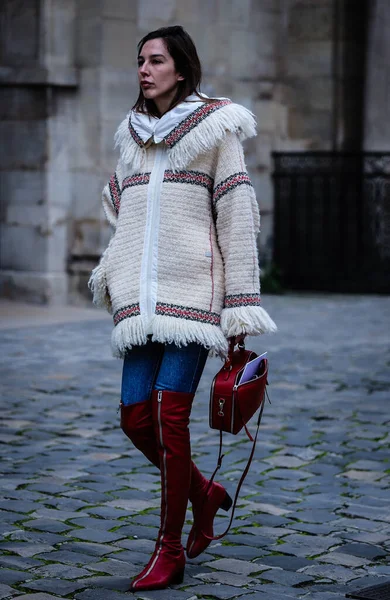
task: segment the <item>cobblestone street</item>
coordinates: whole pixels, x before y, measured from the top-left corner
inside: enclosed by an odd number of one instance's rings
[[[390,580],[390,489],[389,410],[390,366],[389,341],[390,303],[387,297],[320,295],[266,296],[264,305],[279,326],[279,334],[248,339],[247,346],[257,351],[268,350],[270,363],[269,391],[272,404],[265,407],[255,458],[242,491],[232,531],[223,541],[213,542],[204,554],[187,563],[184,583],[164,591],[126,593],[131,579],[148,560],[159,525],[159,479],[157,471],[131,445],[118,427],[121,362],[110,356],[111,318],[97,311],[81,309],[78,319],[63,319],[60,308],[48,319],[43,308],[31,308],[33,316],[24,321],[2,308],[0,325],[2,422],[0,432],[2,467],[0,510],[0,599],[46,600],[69,597],[78,600],[118,600],[131,597],[146,600],[193,600],[205,598],[259,600],[282,600],[295,597],[310,600],[341,600],[349,591]],[[216,358],[208,360],[194,403],[191,426],[193,456],[201,470],[210,475],[217,461],[218,433],[208,428],[208,402],[211,379],[222,363]],[[250,451],[250,443],[244,435],[224,436],[226,455],[218,479],[233,493]],[[226,512],[217,519],[216,531],[221,531],[227,521]],[[191,513],[188,509],[185,535],[191,527]]]

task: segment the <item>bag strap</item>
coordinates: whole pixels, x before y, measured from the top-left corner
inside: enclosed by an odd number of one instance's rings
[[[230,520],[228,526],[224,532],[216,536],[210,536],[201,531],[203,536],[210,540],[218,540],[224,537],[229,531],[233,522],[236,506],[241,488],[248,473],[254,454],[256,446],[258,434],[265,403],[265,396],[264,396],[258,416],[256,432],[253,442],[251,452],[246,466],[240,479],[235,493]],[[217,465],[212,475],[205,493],[204,502],[205,503],[207,496],[217,472],[221,467],[224,456],[222,453],[223,433],[220,429],[220,435],[219,452],[217,461]],[[265,394],[269,402],[270,402],[267,390],[265,388]]]

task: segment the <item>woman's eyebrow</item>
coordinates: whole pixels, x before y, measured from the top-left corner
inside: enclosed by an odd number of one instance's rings
[[[159,57],[165,58],[166,57],[162,54],[154,54],[150,55],[150,58],[154,58]],[[144,59],[144,56],[140,55],[139,54],[138,59]]]

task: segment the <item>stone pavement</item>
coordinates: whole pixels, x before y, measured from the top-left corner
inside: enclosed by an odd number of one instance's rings
[[[119,429],[117,409],[119,398],[121,362],[110,357],[109,341],[111,320],[100,312],[73,309],[73,318],[68,318],[69,310],[56,309],[56,317],[34,307],[35,327],[26,307],[12,306],[12,311],[3,311],[0,335],[2,362],[0,374],[2,416],[0,448],[3,454],[0,509],[0,599],[48,600],[59,597],[80,600],[119,600],[123,598],[193,600],[204,598],[260,600],[304,599],[326,600],[343,598],[347,591],[390,579],[388,557],[390,552],[389,351],[390,301],[384,297],[301,295],[267,297],[264,303],[280,327],[278,335],[248,339],[250,348],[269,351],[271,404],[266,406],[256,458],[243,488],[233,530],[222,542],[212,543],[206,553],[188,563],[183,584],[165,591],[126,594],[130,579],[147,562],[158,529],[159,475],[131,445]],[[211,378],[221,365],[220,359],[209,359],[195,400],[191,429],[194,459],[205,473],[212,472],[217,454],[218,433],[208,430],[207,401]],[[225,436],[226,455],[219,479],[232,493],[251,447],[245,436]],[[226,513],[217,519],[219,532],[226,523]],[[190,510],[185,530],[190,529]]]

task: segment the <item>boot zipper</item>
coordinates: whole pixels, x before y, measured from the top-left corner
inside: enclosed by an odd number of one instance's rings
[[[158,403],[157,416],[159,431],[159,437],[161,446],[163,449],[163,463],[161,466],[161,472],[164,479],[164,483],[162,487],[162,493],[164,493],[165,512],[164,519],[163,524],[162,522],[160,537],[158,541],[159,542],[158,549],[156,545],[156,547],[154,559],[145,573],[135,582],[137,583],[141,581],[150,574],[154,567],[158,559],[162,549],[162,544],[165,532],[167,515],[168,508],[167,503],[167,489],[166,480],[167,476],[166,471],[166,451],[163,445],[163,437],[161,417],[162,396],[163,392],[158,390],[157,401]]]

